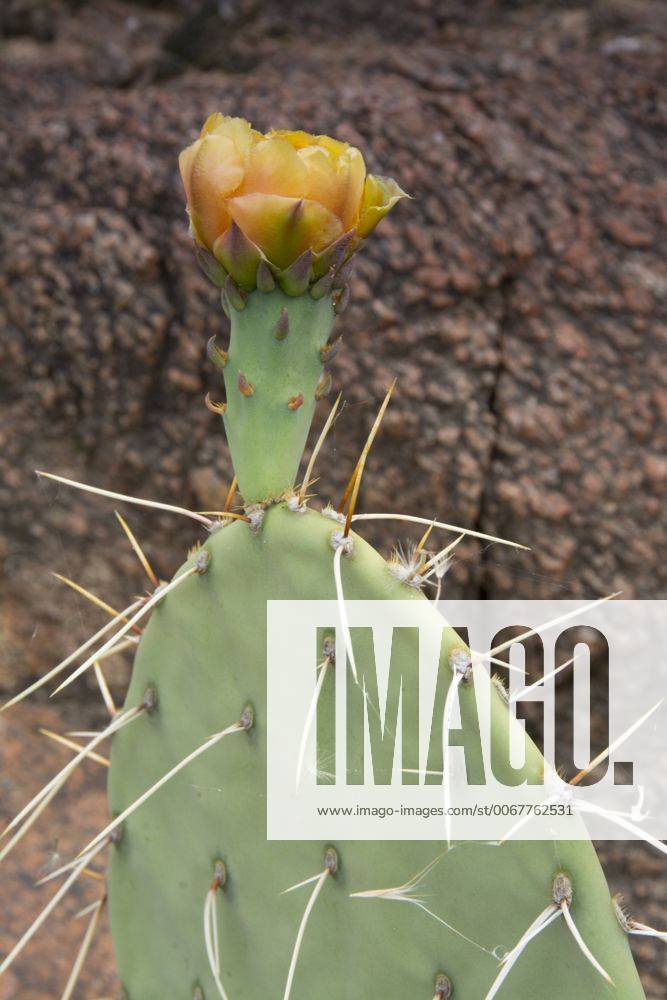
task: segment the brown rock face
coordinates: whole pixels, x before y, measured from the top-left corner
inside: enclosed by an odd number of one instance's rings
[[[347,403],[319,463],[320,493],[339,497],[388,383],[398,375],[397,391],[368,465],[361,509],[410,512],[514,538],[533,547],[530,553],[466,543],[448,579],[450,596],[593,596],[619,589],[628,597],[666,596],[667,366],[664,151],[659,138],[664,109],[665,6],[650,0],[603,0],[588,4],[485,2],[256,3],[251,0],[157,4],[9,0],[2,12],[1,156],[0,393],[1,609],[0,687],[12,691],[100,625],[99,613],[48,575],[50,570],[67,574],[122,608],[147,584],[113,517],[113,503],[67,491],[33,476],[41,468],[123,492],[211,510],[223,501],[232,474],[220,421],[203,406],[207,389],[218,399],[221,389],[204,353],[205,340],[224,326],[215,291],[197,270],[187,230],[175,157],[211,110],[244,115],[261,128],[295,126],[335,134],[362,146],[371,170],[390,173],[415,197],[384,222],[359,259],[349,308],[338,322],[345,343],[334,364],[334,388],[343,388]],[[197,535],[196,524],[123,507],[161,576],[172,573]],[[52,997],[62,985],[64,968],[49,983],[44,955],[19,984],[0,987],[22,1000]],[[615,853],[630,891],[657,892],[651,872],[631,872],[625,851]],[[366,533],[386,548],[407,532],[389,522]],[[656,962],[646,976],[650,997],[664,996],[665,978]]]

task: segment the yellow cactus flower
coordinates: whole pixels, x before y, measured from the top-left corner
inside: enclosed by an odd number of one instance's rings
[[[345,243],[347,257],[362,238],[368,235],[397,201],[406,196],[395,180],[367,174],[363,156],[357,148],[329,137],[312,135],[302,131],[271,131],[265,135],[253,129],[248,121],[215,113],[208,118],[198,139],[181,153],[179,161],[193,234],[201,249],[213,253],[222,267],[245,289],[255,288],[257,268],[262,258],[275,273],[283,272],[306,253],[314,262],[311,278],[322,276],[331,262],[327,249]]]

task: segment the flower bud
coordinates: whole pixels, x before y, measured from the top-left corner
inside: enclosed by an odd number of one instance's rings
[[[258,267],[263,262],[260,278],[265,285],[267,266],[287,294],[301,294],[304,281],[295,279],[292,265],[299,260],[312,260],[305,284],[341,267],[396,202],[407,196],[393,179],[367,174],[363,157],[357,148],[323,135],[316,136],[300,131],[272,131],[265,135],[253,129],[245,119],[226,117],[216,112],[206,122],[198,139],[181,153],[179,161],[193,233],[199,247],[211,252],[240,288],[248,292],[256,288]]]

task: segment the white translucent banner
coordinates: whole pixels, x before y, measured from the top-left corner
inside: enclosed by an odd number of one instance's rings
[[[336,601],[269,602],[267,612],[267,835],[269,839],[465,840],[667,838],[667,601],[451,601],[435,606],[422,600],[397,601],[346,602],[344,611]],[[532,745],[526,749],[526,716],[546,759],[544,768]],[[506,692],[491,676],[498,672],[507,680]],[[509,669],[489,660],[509,659]],[[473,654],[466,659],[463,638]],[[510,646],[508,635],[520,635]]]

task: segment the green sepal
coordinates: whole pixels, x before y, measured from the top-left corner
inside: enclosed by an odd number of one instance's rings
[[[237,224],[233,222],[229,229],[217,239],[213,247],[216,260],[223,265],[238,286],[246,291],[253,291],[257,286],[257,273],[261,258],[260,250],[244,234]]]
[[[290,296],[295,297],[302,295],[309,286],[312,274],[312,252],[309,248],[302,254],[287,268],[280,272],[277,278],[278,283],[283,292]]]
[[[210,251],[200,245],[196,245],[195,253],[197,261],[201,269],[204,273],[218,288],[223,288],[227,277],[227,272],[221,264]]]

